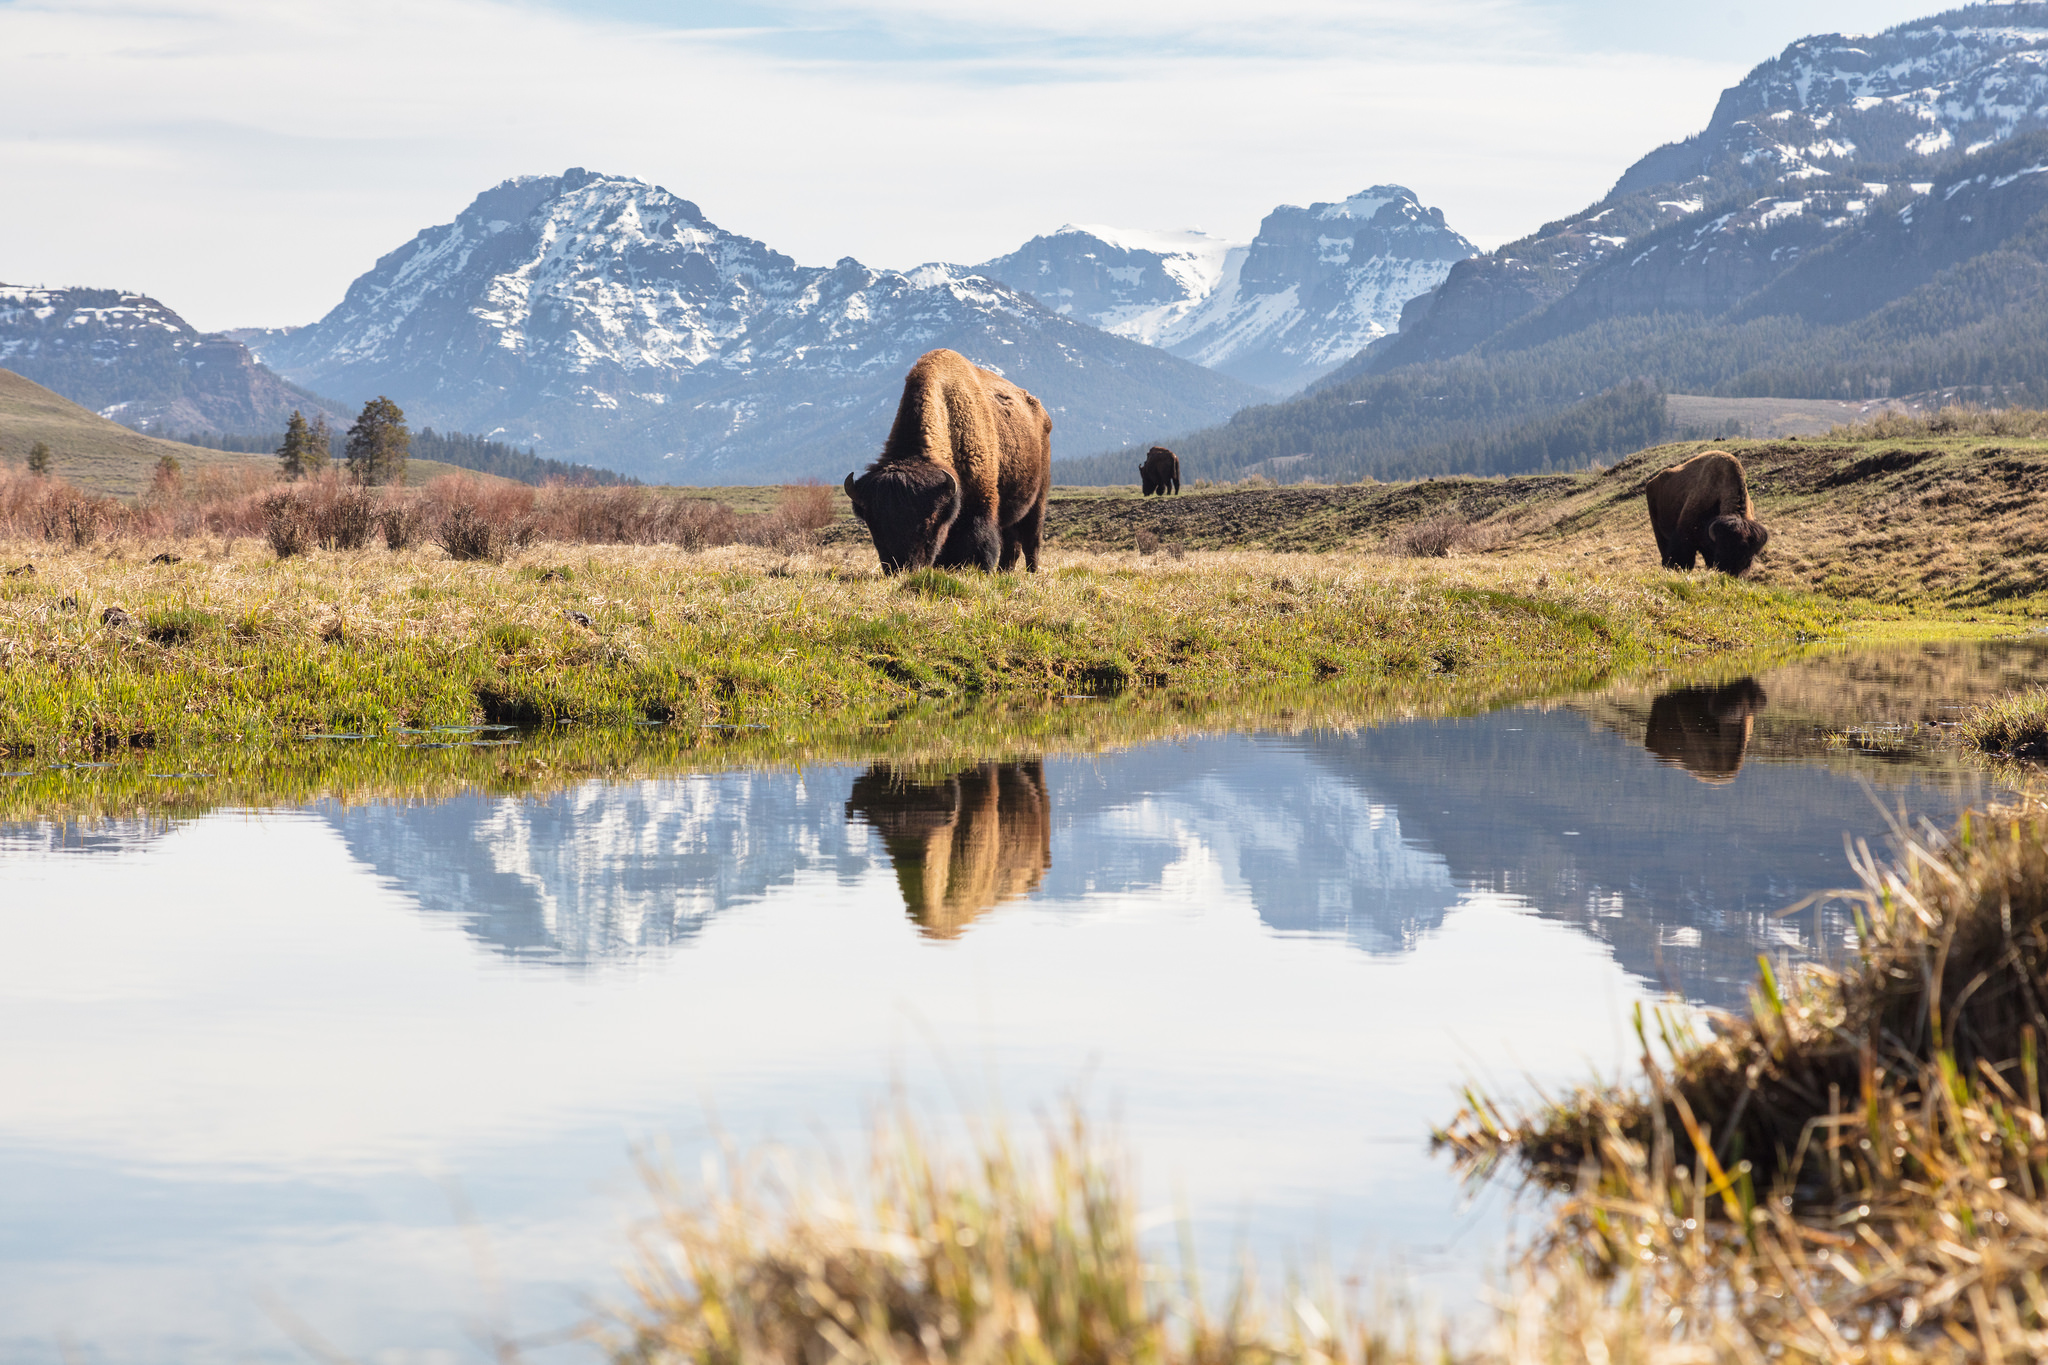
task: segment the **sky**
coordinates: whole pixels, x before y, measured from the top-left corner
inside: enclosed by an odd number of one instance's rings
[[[851,256],[878,267],[985,260],[1068,222],[1202,230],[1247,240],[1274,205],[1341,199],[1372,183],[1403,183],[1481,246],[1495,246],[1598,199],[1637,156],[1705,126],[1719,92],[1791,41],[1814,32],[1868,32],[1947,7],[1935,0],[1763,0],[1677,5],[1654,0],[869,0],[4,0],[0,3],[0,283],[114,287],[152,294],[204,329],[305,324],[323,315],[374,261],[507,177],[580,167],[646,179],[694,201],[712,221],[815,265]]]

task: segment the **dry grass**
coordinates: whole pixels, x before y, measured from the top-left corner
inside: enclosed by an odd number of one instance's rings
[[[1441,1138],[1479,1171],[1510,1154],[1539,1179],[1571,1190],[1564,1212],[1538,1249],[1542,1259],[1568,1258],[1620,1283],[1718,1358],[1827,1360],[2038,1359],[2048,1348],[2048,1139],[2036,1047],[2048,1023],[2048,807],[2032,799],[2016,807],[1967,814],[1951,832],[1898,830],[1895,859],[1857,858],[1859,960],[1839,973],[1810,968],[1783,990],[1766,964],[1747,1016],[1719,1021],[1708,1039],[1662,1017],[1663,1065],[1645,1037],[1643,1088],[1581,1093],[1534,1116],[1515,1117],[1479,1096]]]
[[[1396,531],[1388,538],[1387,548],[1390,553],[1411,558],[1444,558],[1456,553],[1482,553],[1499,549],[1509,543],[1509,534],[1498,524],[1476,524],[1457,511],[1446,510],[1412,523]]]

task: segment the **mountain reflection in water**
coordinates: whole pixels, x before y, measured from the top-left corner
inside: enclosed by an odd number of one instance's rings
[[[1504,894],[1601,942],[1631,974],[1711,1004],[1738,1003],[1759,951],[1819,956],[1838,950],[1847,925],[1833,913],[1781,920],[1778,912],[1811,893],[1847,883],[1843,835],[1881,840],[1888,828],[1869,783],[1877,782],[1885,805],[1940,816],[1985,787],[1972,775],[1756,757],[1763,687],[1749,679],[1647,697],[1647,720],[1553,705],[1304,736],[1221,736],[930,773],[888,765],[738,772],[585,787],[535,798],[469,796],[425,805],[376,804],[329,812],[356,856],[399,885],[421,905],[508,954],[574,965],[676,948],[708,921],[808,875],[822,897],[877,870],[893,874],[908,919],[928,938],[953,939],[1005,904],[1029,900],[1059,913],[1087,913],[1110,897],[1167,895],[1198,868],[1243,888],[1262,922],[1281,933],[1335,937],[1373,955],[1408,952],[1470,893]]]
[[[1662,693],[1652,702],[1644,747],[1667,763],[1681,767],[1703,782],[1720,785],[1732,781],[1739,770],[1753,732],[1756,715],[1764,709],[1768,700],[1763,688],[1751,677],[1720,687],[1685,687]]]
[[[863,821],[877,831],[893,865],[909,916],[932,938],[954,938],[986,910],[1037,889],[1051,861],[1051,810],[1040,759],[1013,763],[985,763],[942,777],[921,776],[885,763],[874,765],[855,782],[845,807],[848,817]]]

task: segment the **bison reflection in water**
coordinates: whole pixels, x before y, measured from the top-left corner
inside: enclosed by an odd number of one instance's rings
[[[1754,716],[1767,705],[1767,696],[1755,679],[1745,678],[1721,687],[1689,687],[1667,692],[1652,700],[1644,747],[1668,764],[1680,766],[1705,783],[1718,784],[1732,781],[1738,771],[1752,735]]]
[[[938,778],[883,764],[873,766],[855,782],[846,806],[849,818],[860,818],[879,832],[895,869],[908,912],[928,936],[950,939],[996,903],[1034,891],[1050,864],[1050,806],[1040,761],[981,765]]]

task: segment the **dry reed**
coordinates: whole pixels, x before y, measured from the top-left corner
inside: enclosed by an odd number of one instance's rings
[[[1660,1064],[1642,1023],[1644,1087],[1582,1092],[1533,1116],[1513,1116],[1480,1095],[1439,1138],[1476,1172],[1511,1156],[1537,1180],[1572,1192],[1537,1253],[1545,1265],[1565,1259],[1641,1301],[1710,1358],[1824,1360],[2041,1359],[2048,1341],[2048,1149],[2036,1050],[2048,1022],[2048,808],[2031,800],[2017,807],[1967,813],[1951,832],[1898,830],[1894,860],[1856,850],[1859,959],[1839,973],[1810,967],[1783,988],[1766,962],[1746,1017],[1715,1020],[1715,1036],[1702,1039],[1674,1015],[1658,1015]]]
[[[604,1333],[615,1361],[644,1365],[1248,1365],[1367,1365],[1411,1357],[1298,1292],[1270,1306],[1248,1281],[1220,1315],[1212,1313],[1187,1278],[1163,1272],[1143,1255],[1129,1167],[1096,1141],[1078,1111],[1048,1128],[1035,1160],[997,1128],[963,1161],[938,1155],[912,1122],[899,1117],[879,1130],[863,1181],[807,1179],[758,1159],[729,1156],[722,1185],[690,1189],[657,1167],[650,1171],[660,1213],[629,1279],[636,1302],[615,1314]]]
[[[2048,757],[2048,689],[2038,687],[1974,707],[1961,717],[1959,728],[1965,742],[1970,746],[1988,753],[2027,758]]]

